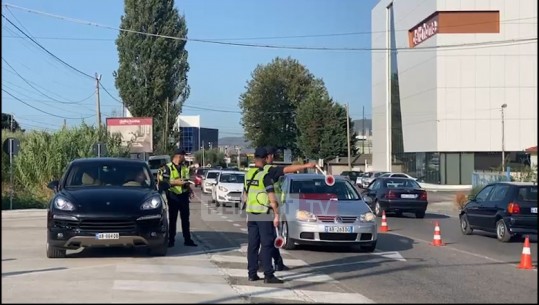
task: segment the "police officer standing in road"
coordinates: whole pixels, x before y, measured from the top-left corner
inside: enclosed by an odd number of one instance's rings
[[[175,243],[175,238],[177,230],[177,226],[178,212],[179,212],[181,220],[182,232],[184,239],[184,245],[189,246],[197,246],[191,238],[190,227],[190,208],[189,206],[190,200],[193,195],[189,179],[189,168],[185,161],[185,150],[177,149],[170,163],[166,164],[159,176],[160,181],[168,182],[169,186],[166,192],[167,199],[169,207],[169,247],[173,247]]]
[[[275,269],[275,271],[285,271],[290,269],[285,265],[284,264],[279,248],[274,247],[272,258],[273,258]],[[266,160],[267,163],[265,167],[270,167],[268,168],[274,167],[273,163],[275,158],[277,157],[278,152],[276,148],[272,146],[268,146],[267,148],[266,146],[267,155],[268,153]],[[276,182],[277,182],[280,176],[276,176],[271,178]],[[269,168],[268,171],[270,171]]]
[[[277,200],[274,191],[274,187],[275,179],[287,173],[315,167],[314,163],[299,165],[293,165],[282,168],[277,166],[266,167],[267,149],[260,147],[255,149],[255,167],[250,169],[247,173],[244,185],[244,199],[246,204],[248,235],[248,248],[247,252],[248,266],[248,277],[250,281],[255,281],[261,279],[257,276],[259,249],[265,277],[264,283],[283,283],[283,281],[274,276],[274,270],[271,263],[272,255],[274,251],[275,229],[279,224],[279,212]]]

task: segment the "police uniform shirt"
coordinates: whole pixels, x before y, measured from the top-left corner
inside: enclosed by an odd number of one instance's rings
[[[162,176],[164,181],[169,182],[170,182],[171,171],[168,165],[165,165],[163,169],[163,173]],[[187,179],[183,177],[181,177],[182,170],[181,172],[181,167],[188,166],[184,163],[182,163],[178,165],[172,163],[173,167],[174,165],[176,169],[179,173],[181,179]],[[179,195],[169,191],[166,192],[170,195],[179,196]]]

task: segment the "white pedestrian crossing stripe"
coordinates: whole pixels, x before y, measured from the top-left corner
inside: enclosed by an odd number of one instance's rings
[[[330,291],[319,291],[300,289],[294,289],[279,285],[241,284],[247,282],[247,259],[244,255],[227,247],[226,251],[215,255],[208,251],[204,254],[198,254],[190,256],[174,256],[136,261],[117,265],[115,270],[117,274],[125,275],[113,281],[112,289],[117,292],[117,298],[130,296],[125,293],[118,295],[122,291],[132,291],[152,293],[162,293],[177,294],[186,296],[193,295],[203,296],[209,303],[229,302],[235,300],[245,300],[245,298],[255,298],[270,299],[280,303],[290,301],[313,303],[374,303],[370,299],[359,293],[346,293]],[[322,272],[324,266],[311,266],[303,260],[284,257],[286,263],[292,270],[276,272],[276,275],[287,283],[304,283],[335,284],[339,282],[331,276]],[[383,252],[374,254],[382,258],[399,259],[403,257],[397,252]],[[230,281],[226,278],[244,278],[244,282]]]

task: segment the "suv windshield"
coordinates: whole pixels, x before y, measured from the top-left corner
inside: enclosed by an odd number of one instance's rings
[[[292,180],[290,188],[290,193],[299,195],[299,199],[311,199],[328,200],[334,198],[338,200],[360,200],[359,195],[354,188],[348,181],[342,180],[336,180],[334,186],[328,186],[323,179],[314,179],[312,180]]]
[[[137,163],[100,163],[96,162],[77,165],[74,165],[66,175],[65,188],[76,187],[106,187],[110,186],[115,187],[133,187],[154,188],[152,176],[147,167]]]
[[[207,172],[207,176],[206,179],[214,179],[218,176],[218,172]]]
[[[234,173],[235,174],[223,173],[220,176],[219,182],[226,183],[244,183],[244,174]]]

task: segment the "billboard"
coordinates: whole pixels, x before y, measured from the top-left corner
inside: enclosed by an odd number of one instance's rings
[[[107,131],[112,134],[119,133],[122,138],[122,145],[126,146],[131,143],[130,153],[149,153],[153,152],[153,119],[150,117],[123,117],[121,118],[106,118]]]

